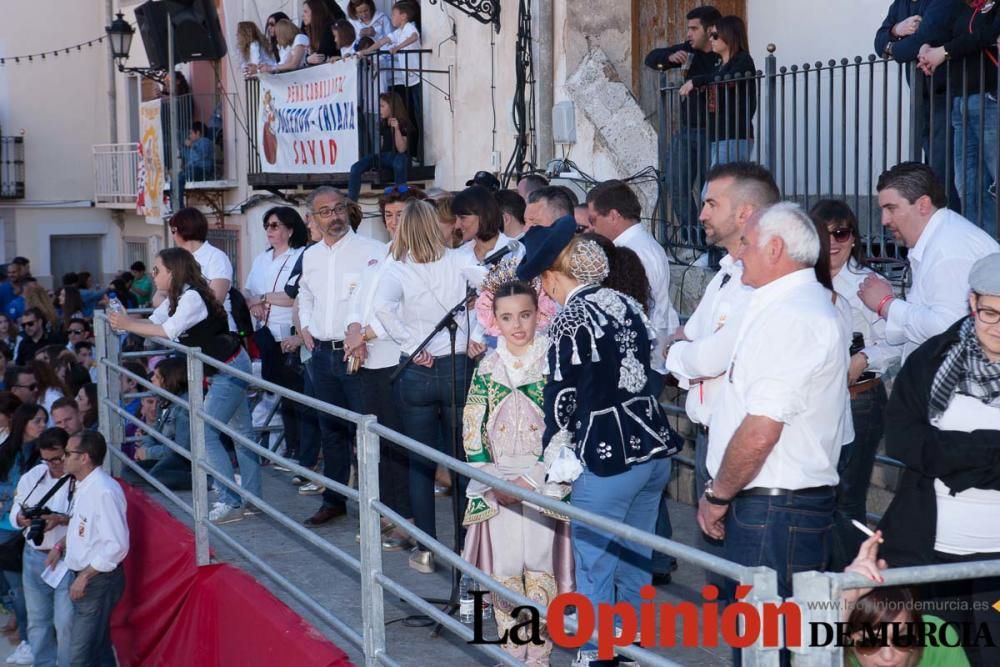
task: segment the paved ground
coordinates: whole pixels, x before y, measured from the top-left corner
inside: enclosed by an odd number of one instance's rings
[[[349,625],[361,631],[360,577],[347,567],[300,540],[268,517],[261,515],[225,526],[225,530],[247,548],[306,590],[320,603]],[[439,662],[451,665],[488,665],[494,662],[476,653],[460,639],[446,632],[432,639],[429,627],[411,627],[407,618],[415,613],[413,608],[387,593],[385,600],[387,646],[391,656],[402,664],[424,667]],[[265,497],[292,518],[303,521],[321,504],[318,496],[305,497],[298,495],[289,475],[267,468],[263,474]],[[406,552],[384,553],[384,573],[426,597],[448,597],[449,572],[441,568],[433,575],[419,574],[408,567]],[[311,614],[264,575],[222,546],[215,543],[216,557],[243,567],[361,664],[361,651]],[[681,564],[670,585],[660,589],[659,600],[666,602],[699,601],[705,574],[700,570]],[[359,558],[355,537],[358,524],[357,506],[352,506],[347,516],[316,530],[318,535]],[[662,650],[664,655],[685,665],[706,666],[726,665],[730,663],[729,649],[684,649]],[[696,527],[692,506],[673,503],[671,511],[676,540],[694,545]],[[438,535],[447,545],[451,542],[450,499],[441,497],[438,501]],[[572,656],[566,651],[557,651],[551,663],[557,666],[569,665]]]

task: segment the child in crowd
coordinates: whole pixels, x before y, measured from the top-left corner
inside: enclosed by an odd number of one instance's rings
[[[245,77],[253,76],[260,65],[266,64],[273,65],[275,61],[268,38],[261,32],[256,23],[249,21],[238,22],[237,29],[237,46],[241,61],[241,69]]]
[[[336,43],[337,54],[329,58],[328,62],[334,62],[351,55],[355,54],[355,48],[356,34],[355,29],[351,22],[345,19],[336,21],[330,26]]]
[[[275,38],[278,49],[278,65],[261,64],[258,68],[258,72],[275,73],[297,70],[305,66],[309,48],[309,38],[300,32],[296,26],[288,19],[283,19],[276,22],[274,30]]]
[[[383,168],[392,167],[396,186],[406,185],[408,175],[409,161],[407,150],[415,133],[404,104],[397,93],[391,92],[379,95],[379,113],[381,121],[379,125],[379,144],[377,154],[364,156],[351,166],[347,198],[357,203],[360,192],[362,174],[372,167],[376,156]]]
[[[373,43],[391,33],[392,27],[390,20],[385,14],[377,9],[373,0],[350,0],[347,10],[347,14],[356,32],[358,39],[368,38]],[[361,50],[369,47],[356,45],[356,50]]]
[[[537,326],[546,324],[555,311],[555,303],[540,294],[538,287],[513,279],[517,262],[516,258],[499,263],[485,279],[476,309],[480,322],[489,333],[499,336],[497,348],[485,356],[474,373],[464,412],[463,443],[468,463],[519,486],[561,499],[568,493],[568,486],[545,483],[546,469],[541,441],[545,427],[542,406],[545,369],[549,342],[545,335],[536,335]],[[472,479],[466,491],[468,502],[464,523],[468,528],[462,557],[487,572],[505,586],[531,597],[544,608],[557,593],[573,590],[568,524],[521,500]],[[547,665],[552,645],[544,628],[545,645],[505,643],[504,650],[529,665]],[[519,621],[511,614],[513,603],[494,597],[497,624],[501,636]]]

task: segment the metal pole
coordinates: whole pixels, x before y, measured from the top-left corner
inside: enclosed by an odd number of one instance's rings
[[[121,449],[124,439],[124,424],[122,419],[116,417],[108,407],[104,406],[107,418],[107,443],[110,448]],[[106,359],[115,364],[121,364],[121,340],[119,334],[111,329],[110,325],[106,319],[102,322],[106,332]],[[108,402],[114,405],[120,405],[121,385],[116,376],[112,375],[105,370],[105,374],[99,374],[99,379],[105,375],[105,389]],[[111,464],[111,472],[116,475],[120,473],[121,465],[116,458]]]
[[[773,44],[767,44],[768,55],[765,60],[765,78],[767,82],[767,121],[765,126],[767,150],[767,160],[766,167],[774,174],[777,166],[777,70],[775,52],[777,47]]]
[[[97,386],[98,410],[98,428],[107,441],[111,439],[110,424],[111,415],[106,403],[108,398],[108,369],[104,362],[108,359],[108,335],[109,325],[100,312],[95,319],[95,333],[96,353],[98,361]],[[109,469],[111,457],[105,457],[105,468]],[[118,360],[113,360],[116,364]]]
[[[192,475],[192,495],[196,556],[198,566],[210,564],[209,549],[208,510],[209,504],[207,474],[201,464],[205,461],[206,454],[205,437],[205,425],[201,414],[204,403],[204,397],[202,389],[204,380],[204,364],[190,352],[186,356],[187,365],[188,399],[190,407],[189,419]],[[192,351],[201,351],[197,347]]]
[[[171,163],[171,211],[175,214],[183,205],[184,198],[183,188],[180,182],[180,152],[178,136],[178,119],[174,47],[174,35],[172,19],[168,11],[167,22],[168,64],[171,89],[169,109],[172,154]],[[166,219],[164,225],[164,235],[165,247],[169,247],[169,228]]]
[[[382,572],[382,557],[380,515],[373,505],[380,497],[379,479],[380,439],[370,431],[370,425],[376,422],[375,417],[369,416],[356,427],[356,442],[358,458],[359,501],[361,546],[360,550],[362,585],[362,608],[365,664],[370,667],[380,665],[379,656],[385,654],[385,635],[383,593],[377,578]]]

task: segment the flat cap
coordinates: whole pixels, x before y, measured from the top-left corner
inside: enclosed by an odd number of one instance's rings
[[[979,295],[992,296],[1000,296],[1000,253],[994,253],[978,260],[973,266],[969,275],[969,285],[971,290]]]

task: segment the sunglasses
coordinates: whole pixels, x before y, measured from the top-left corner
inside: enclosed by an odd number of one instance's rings
[[[714,40],[718,40],[719,38],[719,33],[717,32],[712,32],[708,35],[710,39]]]
[[[397,186],[392,186],[385,188],[384,193],[386,195],[390,195],[394,193],[402,194],[411,191],[410,186],[406,185],[399,185]]]
[[[22,327],[27,327],[34,326],[39,323],[38,322],[33,320],[34,321],[22,321]]]
[[[69,329],[67,330],[70,335],[81,335],[85,333],[85,331],[81,329]]]
[[[845,242],[853,237],[853,232],[851,228],[847,227],[840,227],[829,232],[832,239],[840,243]]]
[[[277,222],[267,223],[265,222],[263,225],[264,230],[276,230],[283,225]]]

